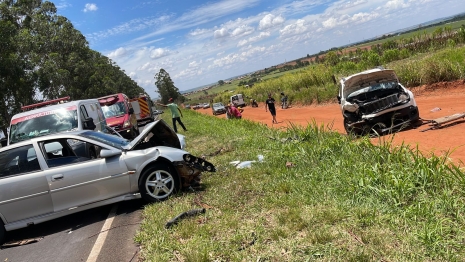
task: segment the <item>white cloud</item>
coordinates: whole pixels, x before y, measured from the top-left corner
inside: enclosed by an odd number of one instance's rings
[[[403,0],[392,0],[388,2],[387,2],[385,6],[386,8],[390,10],[404,8],[408,8],[409,6],[409,4],[404,2]]]
[[[98,9],[97,5],[93,3],[89,3],[85,4],[85,9],[84,7],[83,12],[86,12],[97,11]]]
[[[305,21],[302,19],[300,19],[295,22],[295,23],[285,26],[280,32],[282,36],[300,34],[306,32],[307,28],[306,24],[305,26]]]
[[[258,29],[259,28],[261,30],[265,30],[281,24],[284,23],[285,19],[281,16],[276,16],[272,14],[268,14],[260,20]]]
[[[167,49],[161,48],[157,48],[152,50],[151,50],[150,54],[150,58],[155,59],[160,58],[166,56],[170,54],[170,51]]]
[[[253,36],[247,39],[248,40],[243,40],[239,41],[238,46],[238,47],[243,46],[245,46],[247,44],[257,42],[263,39],[267,38],[271,36],[271,33],[269,32],[260,32],[260,34],[255,36]]]
[[[254,28],[247,25],[243,25],[237,28],[232,31],[231,36],[236,37],[240,37],[248,35],[254,32]]]
[[[215,30],[214,34],[214,38],[217,39],[223,38],[229,35],[229,33],[227,29],[226,28],[222,28],[218,30]]]
[[[61,1],[57,3],[55,3],[55,7],[60,10],[61,9],[65,9],[72,6],[72,5],[65,1]]]
[[[107,55],[109,58],[114,59],[118,57],[124,56],[127,52],[127,50],[125,48],[121,47],[115,50],[116,51],[111,52]]]

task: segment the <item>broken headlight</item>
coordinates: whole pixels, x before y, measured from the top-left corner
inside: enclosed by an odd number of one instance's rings
[[[401,103],[407,102],[409,100],[409,96],[405,93],[400,93],[398,96],[398,101]]]

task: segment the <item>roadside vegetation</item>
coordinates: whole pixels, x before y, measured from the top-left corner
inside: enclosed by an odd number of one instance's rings
[[[455,31],[449,25],[443,28],[439,27],[429,31],[408,34],[408,38],[385,39],[384,42],[371,45],[370,48],[364,48],[333,50],[319,56],[314,57],[310,65],[303,67],[304,63],[298,63],[293,71],[281,72],[279,68],[258,72],[250,76],[255,78],[260,75],[260,81],[255,82],[253,86],[247,88],[236,80],[231,84],[239,84],[234,93],[241,93],[258,101],[265,101],[269,92],[277,98],[282,91],[287,95],[291,104],[307,105],[315,103],[334,102],[338,91],[338,84],[334,82],[333,76],[337,79],[365,70],[380,66],[395,70],[401,82],[409,88],[421,85],[454,80],[465,79],[465,28],[463,25]],[[214,101],[227,102],[232,94],[219,92]],[[214,89],[208,92],[215,93]]]
[[[189,129],[187,134],[188,150],[195,155],[203,155],[217,167],[217,172],[205,175],[202,181],[202,189],[183,193],[166,201],[149,205],[144,209],[144,221],[135,239],[142,246],[141,257],[147,261],[405,261],[462,261],[465,256],[465,219],[463,215],[465,211],[465,175],[459,168],[447,162],[447,157],[425,157],[416,149],[404,145],[393,147],[389,141],[381,138],[381,146],[374,146],[368,138],[354,139],[331,130],[331,126],[318,126],[314,123],[304,127],[292,126],[279,130],[246,120],[229,120],[207,116],[192,110],[184,110],[183,121]],[[170,229],[165,229],[165,223],[183,212],[205,207],[205,214],[183,219]],[[238,169],[229,162],[255,160],[250,168]],[[164,114],[165,121],[169,121],[170,114]],[[263,162],[258,162],[258,155],[263,155]]]

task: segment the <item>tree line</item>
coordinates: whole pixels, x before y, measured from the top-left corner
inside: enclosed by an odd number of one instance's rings
[[[86,39],[72,24],[67,18],[57,15],[57,9],[53,3],[40,0],[0,0],[0,127],[5,131],[12,116],[20,111],[21,106],[66,96],[70,96],[72,100],[95,98],[115,93],[122,92],[130,97],[134,97],[146,91],[129,77],[117,64],[107,57],[89,48],[89,44]]]

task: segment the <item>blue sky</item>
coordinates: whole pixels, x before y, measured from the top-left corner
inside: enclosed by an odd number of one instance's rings
[[[99,0],[74,1],[70,0],[52,0],[58,9],[58,14],[67,17],[73,24],[87,39],[91,48],[112,59],[134,80],[152,96],[158,96],[155,92],[154,77],[161,67],[168,72],[177,87],[183,91],[275,65],[321,51],[370,38],[435,19],[465,12],[464,0],[393,0],[389,1],[371,0],[334,1],[330,0],[224,0],[218,1],[182,0],[109,1]]]

